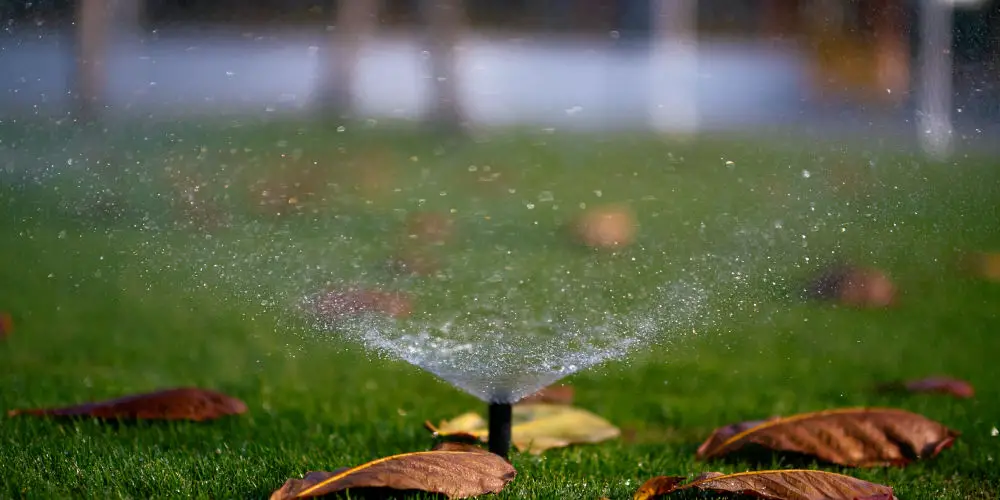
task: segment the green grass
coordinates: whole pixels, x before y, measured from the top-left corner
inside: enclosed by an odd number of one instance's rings
[[[696,318],[697,330],[670,328],[649,350],[573,375],[577,403],[634,434],[635,438],[512,457],[519,474],[501,498],[629,498],[641,482],[655,475],[795,466],[779,454],[758,461],[697,462],[694,449],[716,426],[774,415],[860,405],[894,406],[922,413],[963,433],[955,445],[936,458],[903,468],[857,470],[809,464],[890,485],[904,499],[997,498],[1000,493],[1000,439],[990,434],[1000,423],[998,285],[963,275],[955,262],[963,250],[1000,250],[1000,172],[993,157],[964,157],[946,164],[932,163],[906,152],[857,144],[809,143],[781,138],[706,138],[686,145],[642,136],[507,133],[476,141],[455,141],[397,128],[330,130],[303,123],[232,125],[155,125],[80,136],[67,126],[8,124],[0,128],[10,165],[0,176],[0,309],[12,313],[16,330],[0,344],[0,409],[61,405],[181,385],[219,389],[247,401],[249,414],[209,423],[125,424],[16,418],[0,420],[0,497],[263,498],[289,478],[429,447],[430,439],[422,424],[484,407],[476,400],[405,363],[365,355],[357,344],[308,328],[289,303],[324,279],[357,280],[410,290],[439,314],[462,310],[468,297],[508,287],[528,308],[569,307],[548,294],[569,272],[614,291],[613,307],[637,307],[657,284],[680,277],[697,279],[709,293],[709,315]],[[798,300],[797,284],[823,265],[840,260],[880,267],[892,275],[902,291],[898,307],[888,310],[856,310]],[[451,275],[440,279],[395,279],[383,269],[406,214],[414,210],[456,210],[457,240],[442,250]],[[612,256],[575,246],[561,229],[581,208],[605,202],[630,202],[642,227],[635,245]],[[269,172],[306,169],[330,169],[325,186],[299,213],[275,218],[251,210],[246,185]],[[186,228],[166,167],[203,178],[201,194],[238,221],[231,229]],[[871,389],[878,382],[939,374],[965,378],[978,389],[973,400],[878,394]],[[390,190],[374,192],[358,189],[358,167],[389,171]],[[96,208],[95,194],[105,187],[115,194],[116,212]],[[483,279],[498,271],[502,260],[506,281],[491,288]],[[487,164],[499,181],[479,182]],[[584,285],[580,297],[604,293]]]

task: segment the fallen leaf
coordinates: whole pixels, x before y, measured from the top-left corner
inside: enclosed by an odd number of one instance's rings
[[[835,266],[824,271],[810,283],[806,287],[807,295],[815,299],[835,300],[847,306],[863,308],[880,308],[892,306],[896,303],[897,290],[890,278],[879,269],[850,266]]]
[[[405,233],[406,239],[414,243],[440,246],[448,242],[453,235],[455,222],[449,214],[437,212],[417,212],[409,214],[405,223]]]
[[[350,489],[385,488],[396,490],[444,494],[450,498],[464,498],[500,492],[517,474],[511,463],[500,457],[475,446],[445,443],[430,451],[409,453],[382,458],[356,467],[340,469],[333,472],[310,472],[302,479],[290,479],[270,496],[270,500],[283,500],[316,497]]]
[[[551,448],[563,447],[579,443],[594,443],[618,437],[620,430],[602,418],[585,410],[566,405],[542,404],[519,404],[513,406],[512,413],[513,424],[511,430],[512,442],[519,451],[539,454]],[[450,421],[443,422],[437,428],[427,421],[424,425],[438,437],[465,439],[471,436],[483,441],[488,441],[488,423],[476,413],[466,413]]]
[[[532,404],[543,403],[568,405],[572,403],[574,396],[574,390],[572,386],[564,385],[554,385],[542,389],[520,400],[517,404]]]
[[[697,451],[697,455],[701,456],[710,450],[719,446],[734,436],[767,422],[780,419],[780,417],[771,417],[771,419],[742,422],[733,424],[716,429],[705,442],[700,445]]]
[[[441,260],[436,253],[424,248],[412,246],[403,246],[393,258],[389,260],[388,265],[389,271],[395,274],[403,275],[424,276],[430,276],[436,274],[441,268]]]
[[[749,444],[756,444],[773,450],[807,454],[827,462],[846,466],[867,467],[885,465],[904,465],[913,460],[933,457],[952,444],[959,433],[925,417],[899,409],[863,408],[849,408],[808,413],[767,421],[738,433],[716,444],[711,443],[718,430],[700,447],[696,456],[703,460],[715,458],[734,452]]]
[[[972,385],[968,382],[963,380],[946,377],[928,377],[930,378],[920,379],[902,382],[894,382],[881,385],[878,388],[884,391],[905,391],[919,393],[933,393],[950,395],[959,398],[967,399],[974,397],[975,391]]]
[[[637,230],[636,217],[630,209],[623,205],[612,204],[591,208],[581,214],[575,222],[574,230],[578,239],[584,244],[591,247],[605,249],[616,249],[627,246],[634,241]]]
[[[996,252],[979,252],[966,255],[964,258],[964,266],[974,275],[987,280],[1000,282],[1000,253]]]
[[[327,319],[336,319],[365,312],[380,312],[396,318],[408,316],[412,311],[412,305],[408,296],[402,293],[386,292],[375,290],[348,289],[343,291],[333,290],[325,292],[314,298],[313,305],[316,312]]]
[[[10,335],[13,331],[13,321],[12,317],[9,313],[5,312],[0,312],[0,340]]]
[[[9,410],[8,416],[26,415],[62,417],[91,417],[103,419],[178,420],[204,421],[220,418],[224,416],[241,414],[247,411],[247,405],[240,400],[218,392],[195,388],[177,388],[98,402],[66,407],[16,410]]]
[[[673,476],[658,476],[647,481],[634,493],[633,500],[648,500],[681,491],[696,490],[720,494],[733,494],[773,500],[855,500],[882,499],[891,500],[895,498],[891,487],[865,481],[849,476],[817,470],[790,470],[755,471],[725,475],[718,473],[707,473],[686,484],[682,484],[685,478]]]

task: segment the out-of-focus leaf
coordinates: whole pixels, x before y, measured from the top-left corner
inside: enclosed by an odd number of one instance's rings
[[[718,473],[707,473],[690,482],[682,484],[685,478],[673,476],[658,476],[647,481],[634,493],[633,500],[649,500],[681,491],[697,490],[730,496],[735,495],[749,496],[771,500],[873,500],[877,499],[894,500],[895,498],[891,487],[861,480],[850,476],[815,470],[772,470],[748,472],[726,475]]]
[[[382,458],[356,467],[339,469],[333,472],[310,472],[302,479],[290,479],[270,496],[270,500],[283,500],[316,497],[347,490],[382,488],[443,494],[451,498],[464,498],[500,492],[515,476],[516,472],[512,465],[503,458],[475,446],[452,443],[444,443],[432,451],[408,453]]]
[[[9,313],[0,311],[0,340],[10,335],[13,331],[14,326],[12,317]]]
[[[450,240],[454,232],[455,220],[449,214],[440,212],[416,212],[408,215],[405,224],[405,237],[408,242],[424,245],[443,245]]]
[[[959,398],[966,399],[974,397],[975,391],[972,385],[968,382],[963,380],[946,377],[929,377],[929,378],[906,381],[907,382],[895,382],[881,385],[880,389],[886,391],[902,391],[918,393],[933,393],[950,395]]]
[[[542,389],[520,400],[517,404],[535,404],[539,403],[556,404],[562,404],[567,405],[572,404],[574,396],[574,390],[572,386],[564,385],[554,385]]]
[[[964,259],[965,267],[975,276],[991,281],[1000,282],[1000,252],[979,252],[966,255]]]
[[[905,465],[911,461],[935,456],[942,450],[951,445],[959,434],[939,423],[917,414],[897,409],[867,408],[848,408],[796,415],[764,422],[722,440],[714,439],[718,431],[698,449],[698,459],[713,459],[736,451],[747,445],[756,444],[773,450],[800,453],[814,456],[821,460],[839,465],[865,467],[887,465]]]
[[[620,430],[602,418],[587,411],[567,405],[537,404],[514,405],[512,412],[512,442],[518,450],[538,454],[552,448],[563,447],[579,443],[594,443],[618,437]],[[450,421],[445,421],[436,427],[429,422],[424,423],[426,427],[436,435],[448,438],[460,438],[475,437],[482,441],[488,440],[487,422],[476,413],[466,413]]]
[[[891,306],[896,303],[898,293],[895,285],[887,275],[878,269],[839,265],[829,268],[820,273],[813,281],[806,285],[806,295],[817,299],[834,300],[847,306],[863,308],[881,308]]]
[[[25,415],[63,417],[91,417],[105,419],[176,420],[202,421],[215,419],[225,416],[246,413],[247,405],[240,400],[221,393],[197,388],[177,388],[149,393],[129,396],[110,400],[67,407],[13,410],[8,411],[9,416]]]
[[[412,311],[412,304],[410,298],[402,293],[387,292],[376,290],[349,289],[347,290],[333,290],[325,292],[313,298],[313,306],[315,313],[329,320],[335,320],[349,316],[367,312],[377,312],[398,318],[408,316]]]

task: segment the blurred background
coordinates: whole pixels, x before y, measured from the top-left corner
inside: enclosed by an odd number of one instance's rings
[[[0,0],[0,112],[6,115],[152,116],[305,113],[317,112],[366,118],[432,119],[443,125],[520,125],[601,129],[651,129],[684,135],[709,130],[780,127],[829,133],[877,134],[916,138],[932,153],[948,153],[955,136],[973,142],[1000,133],[1000,71],[1000,0],[557,0],[519,1],[466,0]]]

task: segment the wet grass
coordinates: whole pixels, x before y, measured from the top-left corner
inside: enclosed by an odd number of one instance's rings
[[[423,424],[482,407],[481,403],[405,363],[365,356],[356,344],[307,329],[287,304],[319,279],[338,277],[412,289],[438,308],[454,310],[504,261],[506,274],[559,283],[566,268],[597,275],[638,294],[678,275],[699,278],[711,296],[711,313],[695,332],[666,331],[661,341],[626,361],[611,362],[573,376],[578,403],[626,430],[631,439],[512,457],[519,474],[503,498],[627,498],[649,476],[790,466],[779,454],[756,461],[696,462],[693,451],[715,426],[779,414],[862,405],[896,406],[925,414],[963,433],[955,446],[936,458],[901,469],[852,470],[809,464],[892,485],[901,499],[996,498],[1000,492],[1000,389],[997,364],[1000,286],[960,273],[957,257],[965,250],[1000,250],[1000,175],[995,158],[964,157],[943,165],[888,147],[720,137],[682,144],[647,137],[517,133],[463,142],[410,131],[279,123],[232,126],[160,125],[84,135],[61,127],[7,124],[2,130],[10,162],[0,174],[0,309],[12,313],[16,329],[0,345],[0,406],[4,409],[67,404],[178,385],[196,385],[225,391],[248,402],[249,414],[212,423],[128,424],[12,418],[0,422],[0,497],[264,498],[287,478],[429,447]],[[889,310],[857,310],[799,300],[796,285],[818,268],[838,260],[882,267],[902,290],[899,306]],[[403,218],[414,210],[452,211],[457,221],[456,242],[440,251],[453,272],[451,281],[396,279],[382,265],[396,248]],[[562,227],[585,206],[624,201],[635,209],[641,229],[634,245],[616,254],[596,253],[573,244]],[[875,383],[938,374],[967,378],[978,390],[972,400],[875,393]],[[260,210],[249,186],[274,175],[322,188],[300,193],[289,215]],[[200,185],[194,209],[183,202],[185,178]],[[237,217],[233,227],[213,228],[224,213]],[[321,277],[305,271],[304,264],[321,264]]]

